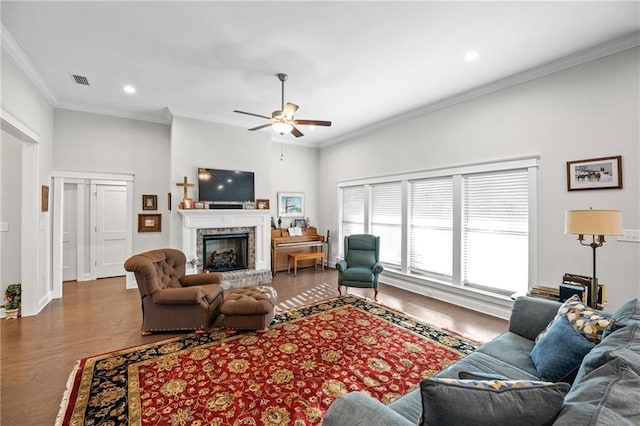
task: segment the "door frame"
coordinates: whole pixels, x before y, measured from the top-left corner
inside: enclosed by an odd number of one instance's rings
[[[52,172],[53,201],[52,264],[53,298],[62,298],[62,273],[63,263],[62,259],[63,249],[63,223],[64,205],[63,198],[65,182],[78,184],[78,189],[83,188],[87,184],[106,184],[127,186],[127,227],[128,233],[127,256],[131,256],[133,243],[133,186],[134,174],[87,172],[57,170]],[[94,267],[90,267],[91,272],[88,277],[83,271],[87,270],[84,263],[85,253],[79,243],[78,256],[78,270],[77,281],[96,279],[96,271]],[[78,241],[84,240],[85,234],[84,210],[91,207],[84,204],[84,199],[77,203],[83,207],[83,214],[78,216]],[[126,274],[125,288],[136,288],[131,274]],[[91,238],[90,258],[93,258],[95,239]]]

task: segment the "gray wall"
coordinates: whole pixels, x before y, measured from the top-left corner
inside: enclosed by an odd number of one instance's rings
[[[133,253],[167,246],[169,239],[167,196],[170,171],[170,127],[166,125],[104,115],[61,109],[55,109],[55,131],[54,135],[55,147],[53,161],[55,170],[89,172],[128,173],[134,174],[133,213],[134,228],[133,233]],[[161,233],[137,233],[137,214],[142,212],[142,194],[158,194],[158,213],[163,214],[163,226]]]
[[[624,228],[640,228],[639,58],[639,49],[635,48],[421,116],[342,143],[324,147],[319,154],[319,210],[321,223],[337,233],[336,183],[345,180],[536,155],[540,156],[539,180],[538,243],[538,284],[556,286],[565,271],[591,276],[591,252],[589,248],[581,247],[572,235],[564,235],[564,214],[567,209],[601,208],[622,209]],[[608,287],[608,309],[615,309],[631,297],[640,297],[640,244],[623,242],[610,237],[604,247],[598,250],[598,276]],[[622,155],[624,188],[619,190],[566,191],[566,161]]]
[[[312,218],[316,218],[317,158],[317,149],[297,146],[289,143],[283,146],[278,142],[272,142],[272,133],[265,131],[250,132],[242,128],[181,117],[174,117],[171,130],[171,180],[170,185],[175,206],[183,198],[183,191],[181,187],[176,187],[176,182],[181,182],[185,175],[196,187],[189,189],[189,196],[197,200],[197,167],[251,171],[255,173],[255,195],[257,199],[270,198],[270,208],[272,216],[277,216],[277,192],[304,192],[306,215]],[[181,217],[174,210],[171,215],[172,232],[171,243],[173,247],[181,247]],[[280,157],[281,149],[284,154],[282,161]]]
[[[20,247],[15,247],[12,251],[3,250],[3,257],[8,256],[10,261],[19,263],[20,259],[11,254],[21,250],[23,258],[28,258],[28,267],[22,268],[20,279],[22,286],[22,315],[35,315],[51,300],[52,288],[50,267],[51,261],[51,208],[47,213],[40,210],[40,194],[42,185],[51,185],[52,154],[53,148],[53,109],[47,99],[22,70],[3,46],[2,50],[1,71],[2,109],[12,116],[38,136],[39,143],[23,142],[22,160],[24,172],[25,161],[30,173],[24,173],[22,185],[12,186],[6,194],[3,190],[2,198],[16,199],[16,194],[9,191],[19,191],[18,197],[21,201],[22,226],[27,228],[28,240],[21,240]],[[2,288],[9,284],[2,282]]]
[[[1,260],[0,271],[0,278],[2,297],[8,284],[21,282],[21,198],[20,194],[21,184],[21,176],[22,142],[16,138],[6,133],[2,133],[0,145],[0,162],[1,172],[0,191],[2,198],[0,205],[0,221],[7,222],[9,227],[7,232],[0,232],[0,256]]]

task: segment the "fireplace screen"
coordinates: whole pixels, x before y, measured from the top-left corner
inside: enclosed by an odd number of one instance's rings
[[[248,234],[245,233],[224,234],[208,235],[203,236],[203,270],[207,270],[213,272],[220,272],[247,269],[248,249]]]

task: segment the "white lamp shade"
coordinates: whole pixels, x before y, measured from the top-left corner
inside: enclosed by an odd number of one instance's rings
[[[285,122],[279,121],[272,123],[272,128],[276,133],[283,134],[290,134],[293,129],[293,125]]]
[[[594,235],[622,235],[622,226],[621,211],[617,210],[596,210],[590,209],[588,210],[570,210],[566,212],[565,233],[571,234]]]

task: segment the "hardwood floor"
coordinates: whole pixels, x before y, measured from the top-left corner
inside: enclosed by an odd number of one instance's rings
[[[1,350],[0,425],[53,425],[68,378],[77,360],[97,354],[181,335],[166,333],[144,337],[140,335],[141,314],[139,293],[136,289],[126,290],[123,277],[84,282],[66,282],[63,287],[63,298],[51,302],[36,316],[9,320],[0,320]],[[508,325],[506,321],[381,284],[378,302],[438,327],[454,331],[476,340],[486,341],[505,331]],[[272,283],[279,293],[278,309],[282,310],[338,295],[336,290],[337,274],[335,270],[316,272],[312,268],[300,270],[297,277],[279,272]],[[349,289],[349,293],[373,298],[373,290]]]

